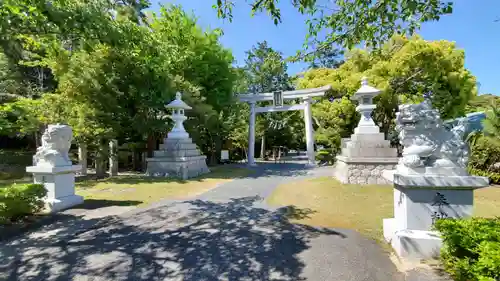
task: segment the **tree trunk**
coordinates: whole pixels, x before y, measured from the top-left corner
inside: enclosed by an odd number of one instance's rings
[[[212,165],[217,165],[220,159],[221,149],[222,147],[222,143],[219,137],[218,136],[215,140],[215,147],[213,151],[211,162]]]
[[[141,159],[141,165],[140,169],[143,171],[145,171],[147,168],[147,163],[146,159],[147,157],[147,153],[145,152],[146,153],[142,153],[141,156],[142,156]]]
[[[134,147],[132,150],[132,169],[135,171],[139,171],[141,166],[141,152],[137,150],[138,149]]]
[[[98,150],[96,154],[95,168],[96,172],[96,176],[99,178],[104,177],[106,174],[106,164],[107,150],[107,146],[103,144],[101,144],[98,148]]]
[[[263,161],[265,158],[265,136],[263,133],[261,140],[261,148],[260,157]]]
[[[153,134],[149,134],[147,138],[147,157],[153,157],[153,151],[156,150],[156,139],[154,135]]]
[[[40,133],[37,131],[34,132],[35,147],[37,148],[41,146]]]
[[[87,144],[83,143],[81,143],[80,145],[79,143],[78,153],[78,157],[79,165],[83,166],[82,167],[80,173],[80,175],[85,176],[87,175],[87,153],[88,155],[87,148]]]
[[[117,176],[118,174],[118,142],[115,138],[109,142],[109,173],[110,177]]]

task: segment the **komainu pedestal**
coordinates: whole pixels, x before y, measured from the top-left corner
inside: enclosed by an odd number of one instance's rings
[[[168,134],[166,139],[164,139],[164,143],[160,145],[160,150],[154,151],[153,158],[147,158],[147,174],[152,176],[173,177],[182,179],[186,179],[198,176],[210,172],[206,164],[206,156],[202,155],[184,128],[183,123],[187,118],[184,114],[184,110],[191,109],[191,107],[182,101],[180,93],[176,93],[176,99],[165,107],[173,109],[171,117],[175,124],[173,128]]]
[[[182,179],[186,179],[198,176],[210,172],[206,164],[206,156],[202,155],[190,138],[184,139],[172,139],[166,138],[163,144],[160,145],[160,150],[154,151],[154,157],[147,159],[147,174],[153,176],[162,176],[173,177]]]
[[[353,99],[360,101],[355,110],[361,113],[361,118],[358,125],[350,139],[344,139],[341,146],[341,154],[336,157],[336,162],[334,170],[334,176],[341,182],[345,184],[385,184],[389,183],[382,177],[382,171],[394,168],[398,161],[397,156],[397,150],[391,147],[389,142],[380,131],[379,127],[375,124],[371,117],[372,111],[377,107],[372,102],[372,98],[379,94],[379,90],[368,85],[366,78],[363,78],[361,88],[354,94]]]
[[[462,140],[466,124],[462,123],[451,131],[445,129],[437,111],[431,107],[430,101],[426,101],[420,104],[402,105],[396,119],[396,128],[399,132],[400,143],[404,146],[403,156],[394,170],[384,171],[383,175],[386,179],[394,184],[394,218],[383,219],[383,230],[386,241],[390,243],[400,257],[408,259],[429,259],[438,257],[442,243],[439,233],[431,229],[436,220],[444,218],[466,218],[472,215],[474,189],[485,187],[489,184],[488,178],[469,175],[466,170],[468,159],[468,145]]]

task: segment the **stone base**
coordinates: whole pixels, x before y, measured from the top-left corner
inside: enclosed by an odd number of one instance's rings
[[[442,240],[440,237],[438,232],[433,231],[411,230],[397,230],[396,218],[383,219],[383,231],[385,240],[390,244],[399,257],[409,260],[425,260],[438,258],[442,244]]]
[[[167,158],[147,158],[147,175],[154,176],[170,177],[179,178],[184,180],[202,175],[210,172],[206,164],[205,156],[198,156],[197,159],[186,159],[186,161],[173,161]]]
[[[349,158],[341,156],[336,156],[337,160],[334,169],[334,177],[344,184],[390,184],[382,175],[383,171],[389,169],[393,169],[397,162],[397,158]]]
[[[165,138],[163,144],[160,145],[160,150],[154,152],[153,158],[147,158],[147,170],[146,174],[152,176],[170,177],[179,178],[184,180],[202,175],[210,172],[206,164],[206,156],[202,155],[190,138]]]
[[[45,200],[46,204],[46,211],[52,213],[60,211],[83,203],[83,197],[79,196],[75,194],[75,173],[81,171],[81,165],[73,165],[71,166],[62,166],[58,167],[46,166],[31,166],[26,168],[27,172],[33,173],[34,183],[43,184],[47,191],[47,196]]]
[[[400,257],[411,259],[430,259],[438,256],[442,244],[439,234],[433,230],[433,225],[437,220],[445,218],[467,218],[472,215],[474,198],[473,193],[474,189],[488,186],[488,178],[473,176],[448,176],[441,174],[429,174],[425,173],[419,174],[402,174],[401,171],[407,172],[406,168],[393,171],[384,171],[383,176],[389,181],[394,182],[394,218],[384,219],[383,223],[384,237],[389,242]]]
[[[54,198],[45,200],[45,211],[51,213],[53,213],[67,209],[84,203],[84,198],[81,196],[74,194],[76,195],[72,195],[60,198]]]

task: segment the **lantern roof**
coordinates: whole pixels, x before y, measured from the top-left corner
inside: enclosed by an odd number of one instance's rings
[[[184,102],[181,98],[182,94],[179,92],[177,92],[176,95],[176,99],[171,102],[167,105],[166,104],[166,108],[177,109],[192,109],[192,107],[191,107]]]
[[[363,97],[364,96],[369,96],[373,97],[376,96],[381,93],[381,90],[378,89],[368,85],[368,82],[366,77],[363,77],[361,80],[361,86],[358,90],[351,98],[353,100],[357,100]]]

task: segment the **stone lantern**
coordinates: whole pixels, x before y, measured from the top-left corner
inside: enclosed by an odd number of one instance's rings
[[[187,118],[184,114],[184,110],[193,109],[181,99],[181,93],[177,92],[176,95],[176,99],[169,103],[165,108],[172,109],[171,119],[175,122],[173,129],[167,134],[168,138],[173,139],[185,139],[189,138],[189,135],[184,128],[183,123]]]
[[[369,85],[366,77],[362,77],[361,86],[359,90],[350,98],[353,100],[357,100],[360,104],[356,107],[356,111],[361,113],[361,118],[355,131],[356,134],[370,134],[379,133],[379,128],[375,124],[371,116],[372,113],[376,106],[373,102],[374,97],[381,93],[381,91]]]
[[[355,110],[361,113],[361,118],[350,139],[342,139],[341,154],[336,156],[337,161],[334,170],[334,175],[340,182],[348,184],[387,184],[388,182],[382,175],[383,170],[392,170],[398,162],[397,150],[390,145],[390,141],[386,140],[384,133],[380,133],[380,129],[373,121],[371,115],[376,106],[373,102],[373,98],[382,92],[381,91],[368,85],[367,78],[363,77],[360,88],[351,99],[359,101],[359,104]]]
[[[201,153],[184,128],[183,123],[187,118],[184,114],[184,110],[193,109],[181,99],[181,93],[177,93],[175,99],[165,107],[172,110],[171,118],[175,123],[173,129],[167,135],[162,144],[160,144],[159,150],[154,150],[152,158],[147,158],[147,170],[146,174],[153,176],[171,177],[185,179],[195,177],[210,172],[206,163],[206,156]]]

